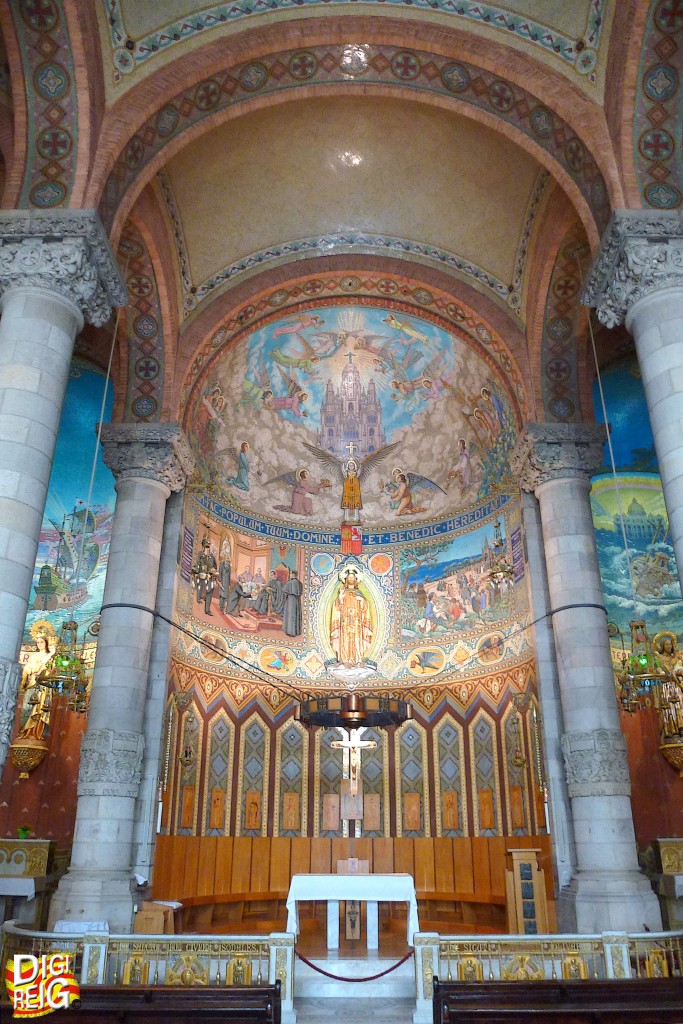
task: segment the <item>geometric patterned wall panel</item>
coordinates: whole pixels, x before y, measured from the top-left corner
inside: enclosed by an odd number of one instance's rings
[[[471,787],[474,806],[474,834],[478,836],[494,836],[502,833],[500,801],[500,782],[495,725],[494,721],[482,708],[469,727]]]
[[[362,826],[362,835],[366,837],[381,837],[389,835],[389,805],[388,736],[386,730],[370,728],[365,728],[360,739],[364,741],[375,741],[377,745],[371,749],[366,748],[361,751],[361,773],[363,794],[380,794],[380,830],[367,830]]]
[[[315,808],[314,835],[319,836],[333,837],[342,835],[341,823],[337,830],[323,830],[323,799],[326,794],[341,794],[341,781],[344,776],[344,750],[339,748],[332,748],[331,743],[342,739],[341,730],[334,728],[316,730],[315,743],[315,759],[314,804]]]
[[[270,731],[259,714],[255,712],[241,725],[240,735],[239,770],[237,797],[238,814],[235,835],[254,836],[267,835],[268,811],[268,786],[270,762]],[[247,794],[250,790],[260,793],[260,807],[247,806]]]
[[[460,837],[469,835],[467,801],[465,779],[464,742],[462,726],[456,722],[450,714],[445,714],[435,729],[433,738],[435,763],[434,768],[437,836],[452,837]],[[456,794],[455,807],[450,809],[444,808],[444,799],[454,800],[452,796],[444,798],[443,793]],[[452,826],[457,822],[457,827]]]
[[[394,741],[395,749],[396,797],[396,810],[397,836],[418,837],[431,836],[428,776],[427,735],[425,730],[418,722],[408,721],[396,731]]]
[[[291,719],[277,729],[276,738],[273,835],[293,837],[307,835],[308,775],[308,761],[309,735],[307,730],[300,724]],[[298,794],[298,821],[288,820],[284,808],[286,792]]]
[[[177,767],[176,800],[175,831],[176,835],[187,835],[196,834],[197,814],[199,802],[198,783],[200,766],[202,762],[202,748],[200,726],[200,720],[194,704],[183,714],[179,745],[183,758],[187,758],[191,762],[186,765],[179,761]]]
[[[206,764],[203,803],[203,835],[227,835],[229,831],[231,804],[234,745],[234,725],[222,708],[210,721],[208,729]]]
[[[528,758],[525,744],[523,720],[514,705],[510,705],[505,713],[503,720],[503,746],[505,769],[505,784],[507,811],[506,822],[506,835],[525,835],[530,833],[528,788],[526,782],[526,766]],[[518,762],[519,755],[524,759],[524,765]]]

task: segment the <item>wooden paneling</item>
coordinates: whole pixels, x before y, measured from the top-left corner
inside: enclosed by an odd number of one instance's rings
[[[413,839],[402,837],[393,840],[394,846],[394,871],[398,873],[406,872],[412,875],[414,871],[413,846]]]
[[[331,856],[332,872],[336,873],[337,861],[341,859],[345,860],[352,856],[351,849],[351,843],[350,838],[344,837],[336,837],[332,839],[332,849]]]
[[[453,852],[455,888],[458,893],[473,893],[475,888],[472,841],[469,837],[454,837],[453,842]]]
[[[209,821],[209,828],[214,829],[223,830],[225,821],[225,802],[226,794],[224,789],[220,788],[213,788],[211,791],[210,814]]]
[[[271,839],[266,837],[255,837],[252,841],[250,887],[248,891],[255,892],[265,892],[269,890],[270,856]]]
[[[172,867],[169,882],[169,888],[172,899],[180,899],[183,894],[183,885],[186,849],[187,845],[187,840],[191,837],[183,836],[174,836],[174,842],[172,860]]]
[[[250,886],[252,837],[235,837],[234,841],[230,892],[235,893],[248,892]]]
[[[155,899],[171,899],[169,887],[173,860],[174,837],[168,836],[158,836],[156,843],[153,883],[153,893]]]
[[[180,828],[192,829],[194,824],[195,785],[186,785],[182,787],[181,810],[181,815]]]
[[[372,870],[376,873],[390,873],[394,872],[394,840],[390,838],[376,838],[372,840],[373,858]]]
[[[182,888],[182,896],[192,896],[197,895],[198,873],[201,837],[192,836],[187,838]]]
[[[491,893],[495,895],[504,896],[506,892],[505,884],[506,849],[509,842],[509,837],[492,837],[488,839],[489,857],[489,863],[491,886]]]
[[[431,892],[435,891],[435,875],[433,838],[414,838],[414,873],[415,887],[418,891]]]
[[[373,867],[372,840],[369,838],[357,838],[353,844],[353,851],[351,855],[361,860],[367,860],[369,863],[369,872],[371,873],[375,870]]]
[[[473,837],[471,840],[473,852],[474,888],[478,894],[487,895],[491,894],[491,887],[490,872],[488,839],[485,837]]]
[[[271,840],[270,859],[269,890],[277,892],[288,892],[291,875],[290,871],[291,843],[290,837],[276,837]]]
[[[314,874],[327,874],[331,873],[331,839],[324,837],[317,837],[310,840],[311,846],[311,854],[310,871]]]
[[[209,895],[215,893],[214,884],[216,852],[218,837],[214,837],[207,836],[201,838],[200,843],[199,860],[196,895]]]
[[[292,839],[291,850],[291,874],[310,873],[311,840],[303,837],[296,837]]]
[[[234,837],[219,837],[216,846],[215,875],[214,873],[214,892],[218,894],[226,894],[230,892],[232,869],[233,849]]]
[[[433,842],[434,856],[435,888],[436,892],[451,892],[455,890],[453,855],[453,844],[451,838],[435,838]]]
[[[489,788],[479,790],[477,794],[479,811],[479,826],[480,830],[492,830],[496,828],[494,808],[494,797],[493,790]]]

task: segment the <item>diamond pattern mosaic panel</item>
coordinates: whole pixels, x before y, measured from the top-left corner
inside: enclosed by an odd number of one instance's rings
[[[473,730],[474,754],[475,792],[477,800],[477,813],[479,817],[479,835],[486,836],[495,836],[497,832],[496,823],[498,819],[497,807],[499,798],[496,765],[496,759],[494,750],[495,738],[491,722],[481,715]],[[492,793],[492,827],[485,827],[488,819],[485,814],[485,801],[483,793]]]
[[[331,743],[341,738],[338,729],[328,729],[323,731],[320,737],[320,764],[319,781],[320,803],[318,809],[321,836],[341,836],[341,827],[335,831],[323,831],[323,799],[326,794],[340,794],[343,771],[343,750],[331,748]]]
[[[269,742],[270,735],[259,721],[252,720],[247,727],[244,736],[241,799],[240,813],[241,817],[241,835],[255,837],[261,835],[261,828],[246,829],[246,793],[250,790],[255,790],[264,794],[267,788],[267,780],[265,776],[266,746]],[[264,813],[265,808],[262,802],[260,814]]]
[[[506,759],[506,768],[509,791],[514,787],[519,787],[523,795],[526,795],[525,780],[525,765],[517,765],[512,761],[516,751],[524,755],[524,746],[522,736],[522,724],[516,714],[512,713],[506,719],[504,728]],[[524,799],[519,810],[523,814],[524,820],[523,825],[518,825],[512,819],[510,829],[511,835],[524,835],[529,834],[529,827],[527,801]]]
[[[425,835],[424,824],[425,820],[424,795],[424,787],[425,777],[424,772],[422,740],[420,732],[414,724],[410,724],[401,734],[399,746],[400,768],[400,793],[398,795],[402,805],[405,793],[419,793],[421,797],[421,816],[420,829],[406,829],[404,820],[403,827],[403,835],[407,837],[420,837]]]
[[[185,765],[181,762],[179,766],[180,772],[178,788],[178,797],[176,805],[176,835],[190,835],[195,833],[194,822],[188,825],[188,818],[183,816],[183,811],[192,799],[192,789],[194,789],[194,803],[196,809],[196,788],[198,783],[200,756],[200,726],[196,715],[193,713],[186,716],[183,723],[182,741],[180,748],[184,755],[191,753],[193,757],[193,763]]]
[[[367,729],[362,734],[362,740],[374,740],[377,745],[374,749],[364,749],[361,754],[362,762],[361,776],[364,794],[380,794],[380,822],[383,823],[385,808],[384,780],[383,769],[385,733],[381,730]],[[367,831],[363,826],[362,835],[368,837],[384,837],[384,829]]]
[[[294,792],[299,794],[301,809],[304,801],[303,778],[304,736],[292,723],[291,724],[279,734],[280,749],[280,796],[278,809],[280,824],[280,835],[292,837],[301,835],[301,828],[293,829],[285,829],[285,817],[283,804],[285,791]]]
[[[463,794],[463,779],[460,765],[462,738],[461,733],[451,722],[447,721],[439,727],[437,744],[439,779],[441,793],[455,791],[458,795],[458,805],[460,812],[458,820],[459,828],[455,829],[446,827],[442,820],[442,835],[446,837],[460,837],[466,835],[464,824],[464,816],[462,812],[466,798]]]
[[[215,827],[211,827],[212,816],[211,812],[212,794],[218,789],[229,793],[229,767],[232,754],[232,740],[231,731],[226,720],[222,718],[217,718],[212,722],[210,734],[207,764],[207,782],[206,786],[208,795],[204,812],[205,820],[205,835],[223,835],[227,832],[225,814],[223,816],[223,824],[219,828],[214,817]]]

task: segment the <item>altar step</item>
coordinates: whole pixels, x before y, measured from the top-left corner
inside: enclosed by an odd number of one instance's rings
[[[355,1024],[359,1021],[372,1020],[372,1024],[413,1024],[414,999],[405,999],[395,998],[383,999],[381,1003],[368,997],[356,998],[350,1008],[347,998],[335,998],[327,999],[321,998],[296,1000],[297,1024]]]
[[[412,999],[414,1008],[415,988],[414,962],[412,957],[390,973],[381,978],[366,983],[334,980],[326,977],[297,958],[295,968],[294,998],[332,999],[338,998],[369,999]],[[400,957],[386,958],[369,952],[365,957],[347,958],[329,954],[325,957],[310,957],[311,962],[326,971],[342,978],[364,978],[380,973],[395,964]]]

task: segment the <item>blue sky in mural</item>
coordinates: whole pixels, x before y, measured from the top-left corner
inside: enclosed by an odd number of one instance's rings
[[[630,356],[615,363],[602,373],[602,382],[608,421],[611,426],[612,445],[617,469],[631,469],[648,472],[656,469],[653,438],[639,368],[635,356]],[[597,381],[593,389],[593,397],[596,419],[604,423],[604,418]],[[605,465],[610,466],[608,450],[605,445]]]
[[[111,531],[111,522],[115,501],[114,480],[99,453],[88,517],[85,512],[96,442],[96,425],[101,416],[105,377],[76,360],[72,365],[65,398],[37,556],[24,640],[30,642],[30,628],[38,619],[47,619],[58,633],[60,623],[73,613],[81,627],[86,627],[98,614],[102,598]],[[107,422],[111,417],[113,395],[110,387],[102,419]]]

